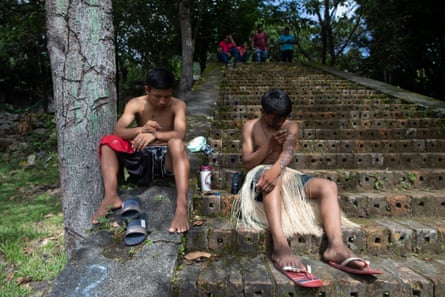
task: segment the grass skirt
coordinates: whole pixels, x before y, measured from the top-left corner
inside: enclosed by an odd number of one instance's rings
[[[282,173],[281,206],[281,217],[283,231],[286,237],[290,237],[295,234],[311,234],[317,236],[321,236],[323,232],[317,199],[306,199],[304,189],[302,182],[302,173],[296,170],[289,168],[285,168]],[[268,165],[259,165],[248,172],[246,176],[242,187],[240,191],[240,200],[235,200],[232,210],[232,217],[237,219],[237,224],[260,231],[268,228],[268,222],[263,203],[255,200],[256,193],[255,190],[255,185],[262,173],[272,166]],[[351,227],[357,227],[357,225],[349,221],[342,214],[342,224]]]

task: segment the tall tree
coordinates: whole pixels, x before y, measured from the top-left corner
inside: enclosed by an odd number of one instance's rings
[[[370,44],[370,54],[367,64],[371,71],[371,77],[417,92],[445,100],[445,60],[445,30],[443,24],[445,20],[445,14],[443,10],[441,1],[433,0],[416,1],[404,0],[385,1],[381,0],[357,0],[366,19],[369,32]]]
[[[363,24],[361,15],[356,13],[357,5],[355,0],[306,0],[297,2],[286,0],[280,1],[265,1],[267,10],[265,16],[270,24],[281,26],[289,26],[296,36],[297,56],[310,61],[316,61],[323,64],[328,64],[333,66],[337,64],[337,59],[345,54],[347,49],[358,45],[361,38]]]
[[[91,227],[91,218],[94,210],[102,199],[103,189],[97,153],[97,148],[100,137],[111,132],[116,120],[115,58],[114,49],[114,35],[111,11],[111,0],[91,2],[76,0],[61,1],[47,0],[45,4],[47,17],[48,39],[56,112],[56,120],[63,205],[65,220],[65,238],[69,257],[76,250],[87,229]]]
[[[0,103],[6,103],[12,105],[14,109],[35,106],[43,107],[45,111],[48,105],[49,90],[51,85],[50,78],[50,72],[46,46],[45,21],[45,17],[44,2],[36,0],[23,1],[11,0],[1,0],[0,6]]]
[[[178,6],[178,14],[180,22],[181,34],[182,64],[181,71],[181,75],[178,93],[178,96],[181,97],[188,91],[191,89],[193,82],[193,60],[194,50],[192,32],[192,28],[190,10],[190,0],[180,0],[177,2]]]

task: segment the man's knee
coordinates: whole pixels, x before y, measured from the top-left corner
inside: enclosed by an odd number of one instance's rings
[[[168,149],[169,152],[174,155],[181,154],[186,154],[185,145],[182,139],[177,138],[173,138],[169,140],[167,145]]]
[[[324,179],[321,185],[321,191],[320,191],[322,196],[335,197],[337,197],[338,192],[338,188],[337,184],[333,181],[326,179]]]
[[[307,195],[312,198],[319,198],[323,197],[336,196],[338,192],[338,188],[336,183],[328,179],[322,178],[312,178],[306,183],[304,187],[306,194]]]
[[[103,161],[113,160],[118,157],[117,156],[116,152],[110,147],[107,145],[105,144],[100,146],[100,154],[99,154],[101,163]]]

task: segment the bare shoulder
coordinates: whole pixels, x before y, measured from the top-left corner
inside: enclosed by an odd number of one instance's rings
[[[254,125],[259,119],[257,117],[256,119],[252,119],[245,122],[243,126],[245,130],[246,129],[250,129],[251,130]]]
[[[290,120],[286,120],[283,125],[283,128],[287,130],[291,133],[297,133],[298,131],[298,125],[296,121]]]
[[[178,108],[182,109],[183,107],[185,110],[186,105],[184,101],[181,99],[174,97],[171,98],[172,105],[174,108]]]
[[[129,101],[125,104],[128,106],[139,106],[144,105],[146,101],[145,98],[147,96],[142,95],[144,96],[140,96],[129,99]]]
[[[128,100],[128,101],[125,105],[125,110],[128,111],[139,112],[144,110],[145,102],[146,102],[144,98],[146,97],[144,96],[138,96],[140,97],[135,97]]]

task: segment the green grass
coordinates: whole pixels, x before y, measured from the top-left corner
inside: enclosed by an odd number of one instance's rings
[[[14,151],[0,154],[0,224],[0,288],[1,296],[44,296],[48,293],[49,283],[56,278],[67,262],[64,245],[64,221],[62,211],[61,195],[58,188],[59,178],[58,163],[53,125],[51,121],[47,121],[48,128],[52,136],[44,135],[33,135],[23,139],[22,144],[17,146]],[[37,158],[35,164],[28,164],[27,159],[29,155],[33,155]]]

